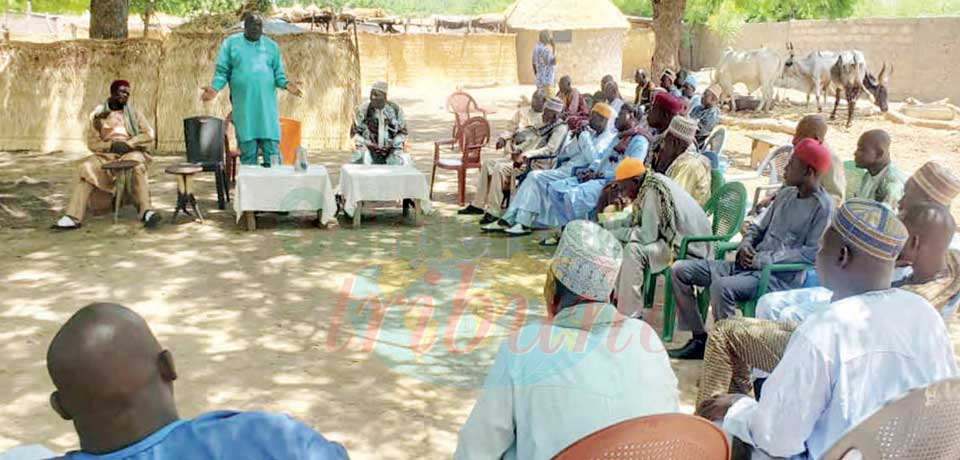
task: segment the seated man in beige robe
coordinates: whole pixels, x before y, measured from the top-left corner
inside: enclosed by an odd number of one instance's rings
[[[662,141],[654,153],[652,161],[652,167],[655,172],[665,175],[676,182],[694,198],[700,206],[705,206],[711,195],[711,168],[709,159],[701,154],[697,148],[695,137],[699,122],[683,116],[675,116],[671,121]]]
[[[515,144],[517,134],[531,127],[538,127],[542,126],[543,113],[546,101],[546,92],[542,89],[537,89],[533,94],[529,103],[522,101],[511,120],[509,120],[505,131],[499,135],[496,144],[496,150],[504,150],[506,154],[498,158],[489,158],[482,162],[477,184],[474,202],[457,212],[461,215],[488,215],[497,216],[501,215],[505,192],[512,192],[516,187],[516,178],[520,170],[515,165],[513,155],[521,146]],[[528,139],[534,143],[537,140]]]
[[[129,160],[138,163],[133,169],[128,191],[128,196],[137,207],[140,220],[148,227],[156,227],[162,218],[151,209],[147,165],[152,159],[146,151],[155,138],[154,130],[145,116],[129,104],[130,86],[126,81],[118,80],[111,83],[110,96],[105,103],[98,105],[90,115],[87,131],[87,146],[94,154],[80,162],[78,166],[79,180],[75,183],[72,194],[64,215],[55,225],[61,229],[75,229],[80,227],[89,205],[95,210],[109,208],[115,189],[115,177],[101,167],[105,164],[120,160]]]

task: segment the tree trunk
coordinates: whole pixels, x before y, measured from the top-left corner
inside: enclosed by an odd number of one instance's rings
[[[154,0],[148,0],[144,6],[144,10],[142,14],[143,26],[143,38],[149,38],[149,34],[150,22],[152,17],[154,13]]]
[[[653,22],[652,26],[655,34],[655,48],[653,56],[651,75],[652,80],[659,85],[659,75],[667,68],[676,70],[680,67],[678,58],[681,43],[682,21],[686,0],[651,0],[653,11]]]
[[[129,11],[129,0],[91,0],[90,5],[90,38],[95,39],[126,39],[128,35],[127,19]]]

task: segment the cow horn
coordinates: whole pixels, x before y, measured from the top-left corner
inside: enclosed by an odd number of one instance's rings
[[[887,67],[886,62],[884,62],[881,71],[878,76],[877,79],[879,83],[879,84],[884,85],[886,84],[886,80],[885,82]]]

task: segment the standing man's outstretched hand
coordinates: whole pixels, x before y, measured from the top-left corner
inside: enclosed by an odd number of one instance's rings
[[[290,93],[298,97],[303,97],[303,91],[299,83],[300,82],[291,81],[287,83],[286,90]]]
[[[202,102],[208,102],[216,98],[218,92],[211,87],[207,86],[208,87],[203,87],[203,92],[201,96]]]

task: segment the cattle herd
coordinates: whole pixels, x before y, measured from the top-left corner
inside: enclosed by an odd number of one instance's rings
[[[884,112],[888,110],[887,91],[887,81],[892,70],[884,63],[880,72],[876,77],[869,71],[867,61],[860,50],[835,51],[813,51],[802,57],[796,56],[793,44],[788,42],[786,59],[774,49],[735,50],[728,48],[717,66],[714,81],[720,84],[732,110],[736,111],[736,99],[732,96],[735,83],[743,83],[751,94],[760,88],[761,99],[756,111],[769,111],[773,106],[776,86],[788,86],[806,92],[808,105],[811,93],[816,97],[818,110],[822,111],[827,95],[832,92],[836,98],[831,119],[835,119],[842,93],[847,103],[847,127],[851,125],[857,99],[864,93]]]

